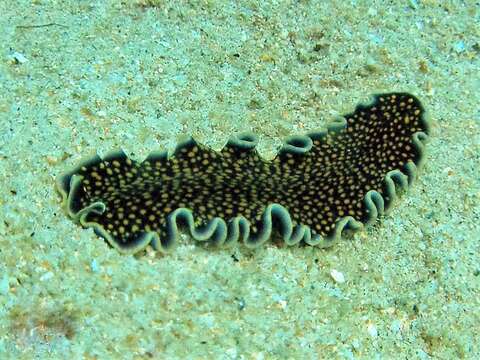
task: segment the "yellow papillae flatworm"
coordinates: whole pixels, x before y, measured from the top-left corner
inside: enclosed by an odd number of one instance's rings
[[[164,253],[174,246],[180,229],[188,231],[194,239],[219,244],[235,242],[240,239],[250,248],[265,243],[275,232],[289,245],[300,243],[325,246],[332,244],[346,230],[354,231],[372,222],[391,207],[399,189],[407,188],[416,176],[424,158],[424,147],[429,131],[423,108],[418,99],[408,93],[389,93],[375,96],[371,104],[357,106],[354,112],[336,120],[325,130],[288,138],[276,157],[270,161],[263,160],[256,151],[257,137],[251,133],[233,136],[221,151],[215,151],[190,139],[178,145],[173,154],[162,152],[151,153],[142,163],[128,158],[123,151],[115,151],[102,158],[97,155],[84,161],[57,179],[57,189],[62,197],[62,204],[68,215],[84,227],[91,227],[112,246],[125,253],[137,252],[150,245]]]

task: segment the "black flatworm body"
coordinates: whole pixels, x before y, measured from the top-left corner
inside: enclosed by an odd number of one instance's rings
[[[82,162],[72,170],[57,178],[57,188],[62,196],[64,208],[69,216],[85,227],[91,227],[112,246],[125,253],[132,253],[142,250],[148,245],[165,252],[174,246],[181,229],[188,230],[194,239],[219,244],[235,242],[240,239],[251,248],[266,242],[275,231],[289,245],[301,242],[313,245],[329,246],[347,230],[354,231],[371,222],[390,208],[395,199],[398,189],[407,188],[415,177],[424,157],[424,146],[429,130],[422,105],[414,96],[404,93],[376,95],[371,105],[358,105],[355,111],[330,124],[326,130],[288,138],[276,157],[270,161],[262,159],[255,148],[258,139],[251,133],[232,137],[221,151],[216,151],[199,144],[192,139],[178,145],[172,156],[164,152],[152,153],[142,162],[132,161],[121,151],[113,152],[102,158],[97,155]]]

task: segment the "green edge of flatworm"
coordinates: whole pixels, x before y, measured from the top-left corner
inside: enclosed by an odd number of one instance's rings
[[[191,138],[177,145],[173,155],[164,151],[151,153],[142,163],[132,161],[121,150],[108,153],[103,159],[98,154],[81,161],[76,167],[57,178],[56,187],[62,198],[62,207],[74,221],[93,231],[122,253],[136,253],[149,245],[165,253],[173,248],[182,229],[188,231],[195,240],[219,245],[234,243],[241,239],[250,249],[265,243],[276,230],[287,245],[302,243],[324,247],[331,246],[345,231],[354,232],[371,223],[391,209],[399,191],[407,189],[414,179],[425,158],[425,143],[428,137],[429,127],[425,112],[418,99],[408,93],[375,94],[372,104],[358,105],[353,113],[337,119],[324,130],[287,138],[275,159],[268,161],[260,158],[256,149],[257,139],[251,132],[231,137],[225,147],[218,152],[198,144]],[[362,183],[365,195],[343,190],[359,188]],[[259,198],[280,200],[259,205]],[[377,167],[386,167],[386,172],[379,175]],[[230,204],[225,200],[235,198],[238,204]],[[190,204],[182,203],[188,196]],[[394,164],[394,168],[389,168],[386,163]],[[242,215],[249,213],[250,220]],[[320,187],[311,189],[308,185]],[[258,183],[264,187],[257,189]],[[176,191],[168,192],[168,187]]]

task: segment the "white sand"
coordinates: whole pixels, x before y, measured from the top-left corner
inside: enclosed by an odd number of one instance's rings
[[[213,1],[145,1],[157,7],[138,7],[138,1],[54,1],[40,0],[12,2],[0,1],[0,330],[0,359],[67,358],[75,359],[146,358],[233,359],[322,358],[473,359],[479,357],[480,289],[480,112],[480,10],[475,1],[395,1],[387,7],[383,1],[336,1],[337,5],[322,5],[322,1],[241,2],[235,5]],[[283,137],[321,127],[335,115],[348,112],[375,92],[409,91],[421,98],[433,121],[426,166],[416,183],[389,215],[374,226],[326,251],[308,247],[280,248],[270,245],[252,252],[239,245],[232,249],[204,249],[186,238],[171,255],[122,256],[92,233],[71,222],[61,211],[53,179],[96,149],[101,153],[120,147],[139,160],[156,149],[173,148],[181,134],[190,134],[219,150],[233,132],[252,130],[259,134],[262,155],[273,157]],[[333,269],[343,274],[345,282],[336,282],[331,275]]]

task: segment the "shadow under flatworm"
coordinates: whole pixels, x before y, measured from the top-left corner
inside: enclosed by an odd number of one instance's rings
[[[162,152],[151,153],[143,162],[134,162],[121,151],[112,152],[102,159],[97,155],[84,161],[57,179],[57,188],[62,197],[63,206],[69,216],[84,227],[91,227],[112,246],[125,253],[132,253],[142,250],[148,245],[165,252],[173,247],[181,230],[188,231],[197,241],[208,241],[218,244],[231,243],[241,239],[248,247],[255,247],[267,241],[275,230],[289,246],[301,242],[313,245],[328,246],[340,237],[345,230],[358,230],[390,209],[399,189],[408,188],[424,158],[424,146],[429,130],[422,106],[414,96],[404,93],[376,95],[371,105],[358,105],[355,111],[332,123],[326,130],[288,138],[276,157],[269,162],[261,158],[256,149],[257,137],[250,133],[232,137],[221,151],[215,151],[197,143],[192,139],[178,145],[173,155]]]

